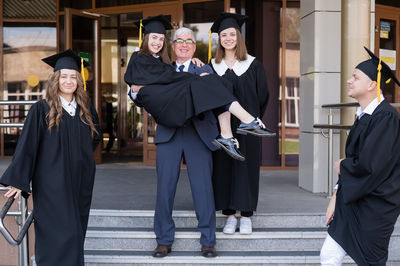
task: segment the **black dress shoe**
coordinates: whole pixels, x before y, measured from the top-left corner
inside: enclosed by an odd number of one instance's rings
[[[156,258],[160,258],[165,257],[171,252],[171,246],[161,245],[157,245],[156,249],[153,251],[152,256]]]
[[[238,147],[239,146],[237,140],[233,138],[224,138],[220,136],[216,140],[215,138],[212,142],[218,149],[222,149],[223,150],[230,156],[235,159],[240,161],[244,161],[245,159],[245,157],[239,152]]]
[[[248,134],[261,137],[271,137],[276,136],[275,132],[266,128],[265,127],[265,126],[259,118],[255,118],[252,122],[248,123],[245,123],[241,122],[236,132],[237,134],[248,135]]]
[[[212,246],[202,246],[201,250],[202,256],[206,257],[207,258],[215,258],[217,256],[216,249]]]

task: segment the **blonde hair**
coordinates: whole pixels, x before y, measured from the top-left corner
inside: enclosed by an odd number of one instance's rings
[[[244,39],[243,38],[239,30],[235,28],[237,41],[235,49],[235,58],[239,61],[243,61],[247,59],[247,50]],[[219,36],[218,41],[218,43],[216,51],[215,62],[215,63],[219,64],[225,56],[225,48],[223,48],[221,43],[221,39]]]
[[[52,74],[48,81],[46,96],[45,98],[47,103],[50,108],[49,112],[46,116],[49,131],[55,126],[59,129],[60,122],[62,115],[62,106],[61,101],[59,95],[59,87],[60,69]],[[91,136],[93,139],[94,133],[98,133],[93,122],[91,112],[88,108],[90,101],[89,97],[83,88],[83,81],[82,77],[79,72],[76,71],[77,83],[77,88],[74,93],[75,100],[80,108],[78,114],[82,122],[90,127],[91,132]]]

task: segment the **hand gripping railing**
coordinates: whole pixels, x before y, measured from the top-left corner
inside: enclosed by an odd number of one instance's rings
[[[22,227],[18,234],[17,238],[14,238],[7,229],[4,224],[3,221],[14,201],[14,197],[10,197],[5,204],[0,212],[0,232],[11,245],[16,246],[20,244],[24,238],[33,220],[33,211],[31,212],[30,213],[28,217],[25,221],[21,221],[21,225]],[[24,211],[23,209],[21,214],[23,218],[27,216],[23,213],[26,212],[26,207]],[[25,199],[21,199],[22,202]],[[22,218],[22,220],[26,219]]]

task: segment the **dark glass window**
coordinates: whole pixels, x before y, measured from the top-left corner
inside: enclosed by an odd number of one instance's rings
[[[172,0],[106,0],[96,0],[96,8],[108,7],[117,6],[131,5],[138,4],[142,4],[160,2],[165,2],[174,1]]]
[[[84,9],[88,9],[92,8],[92,0],[60,0],[60,11],[64,11],[65,8]],[[109,2],[104,0],[101,2]]]

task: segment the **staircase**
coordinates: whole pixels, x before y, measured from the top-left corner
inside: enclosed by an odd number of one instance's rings
[[[324,215],[312,214],[258,214],[253,217],[253,235],[241,235],[237,232],[233,235],[226,235],[221,232],[224,222],[224,217],[217,213],[217,258],[205,258],[201,256],[199,239],[200,234],[197,230],[197,221],[193,211],[175,211],[173,215],[176,227],[175,241],[170,254],[164,258],[153,258],[150,253],[156,246],[155,236],[152,229],[154,211],[127,211],[105,210],[91,210],[89,225],[85,245],[85,259],[86,265],[122,265],[243,265],[319,265],[319,251],[326,236],[326,227],[324,227]],[[398,223],[392,238],[390,249],[390,260],[388,265],[400,265],[400,224]],[[343,265],[355,265],[351,258],[346,257]]]

